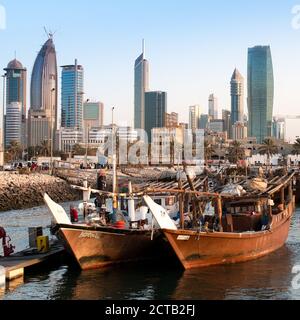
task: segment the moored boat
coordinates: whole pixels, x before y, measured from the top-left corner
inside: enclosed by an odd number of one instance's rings
[[[194,228],[171,229],[165,228],[161,225],[164,234],[184,268],[187,269],[216,265],[243,262],[260,258],[269,254],[281,248],[286,242],[295,208],[295,198],[293,194],[293,181],[294,173],[293,173],[277,179],[277,183],[270,183],[265,191],[254,196],[244,195],[241,197],[223,197],[219,194],[207,194],[194,192],[192,195],[201,203],[208,200],[215,204],[215,213],[214,217],[201,217],[203,223],[200,227]],[[145,196],[145,201],[160,225],[160,218],[164,212],[164,208],[158,207],[150,197]]]
[[[131,215],[124,217],[124,211],[116,213],[121,215],[116,222],[111,222],[104,226],[98,218],[93,221],[78,223],[71,223],[70,218],[62,207],[56,203],[45,193],[44,199],[55,220],[52,231],[63,243],[65,247],[69,252],[74,257],[81,269],[94,269],[101,268],[123,263],[142,261],[164,258],[168,256],[168,249],[169,247],[163,239],[162,233],[156,227],[149,214],[147,216],[148,208],[144,207],[140,208],[145,212],[141,216],[138,216],[139,212],[135,208],[134,203],[127,206],[132,208],[134,212],[134,219]],[[135,200],[131,198],[127,200],[129,203]],[[106,207],[104,211],[109,210]]]

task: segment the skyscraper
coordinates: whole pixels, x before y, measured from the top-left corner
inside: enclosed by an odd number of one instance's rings
[[[279,118],[275,117],[273,118],[273,122],[272,131],[273,129],[272,135],[275,139],[284,141],[285,140],[286,132],[286,122],[284,118]]]
[[[135,69],[134,99],[134,123],[135,129],[145,129],[145,94],[149,89],[149,62],[145,59],[145,55],[144,42],[143,43],[143,53],[139,56],[135,62],[135,66],[134,71]]]
[[[83,108],[84,74],[84,70],[82,66],[78,64],[76,59],[75,64],[71,65],[62,66],[62,84],[61,99],[62,113],[61,126],[64,128],[75,128],[79,130],[83,129]]]
[[[227,133],[227,137],[230,138],[232,137],[232,133],[231,116],[231,112],[229,110],[223,109],[222,112],[222,119],[224,122],[224,131],[228,132]]]
[[[209,115],[213,121],[218,119],[218,100],[213,93],[209,97]]]
[[[244,118],[244,79],[240,73],[237,69],[235,69],[231,79],[231,123],[232,127],[236,122],[243,122]]]
[[[5,143],[7,147],[11,141],[15,141],[19,142],[23,146],[25,146],[27,142],[26,139],[26,113],[27,107],[26,100],[27,70],[23,67],[22,63],[15,59],[13,59],[4,70],[6,71],[6,124]]]
[[[199,105],[189,106],[189,129],[193,130],[194,131],[200,128],[200,120],[202,112],[201,108]]]
[[[55,135],[57,127],[57,66],[56,53],[52,35],[50,34],[48,39],[39,52],[34,64],[31,80],[31,102],[28,121],[28,130],[29,146],[36,146],[40,145],[42,141],[55,141]]]
[[[274,90],[274,80],[272,58],[270,46],[258,46],[248,49],[248,102],[249,124],[249,137],[257,138],[258,143],[261,143],[266,137],[270,137],[272,133],[272,120],[273,112]]]
[[[149,92],[145,93],[145,117],[147,120],[145,123],[145,130],[148,136],[148,140],[150,143],[151,139],[151,132],[153,128],[161,128],[165,127],[165,117],[167,110],[167,94],[166,92],[156,91],[152,91],[154,92]]]

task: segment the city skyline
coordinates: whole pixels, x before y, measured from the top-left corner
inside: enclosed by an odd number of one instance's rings
[[[147,58],[150,62],[151,83],[156,84],[151,89],[158,89],[168,92],[169,110],[180,113],[180,122],[188,122],[188,107],[198,103],[206,114],[207,97],[212,91],[218,96],[220,110],[225,109],[230,110],[230,96],[228,92],[230,78],[233,68],[237,67],[243,75],[247,75],[247,48],[256,45],[271,45],[274,65],[275,87],[274,115],[285,113],[290,114],[298,114],[298,106],[300,102],[300,96],[294,83],[299,82],[300,63],[296,60],[300,49],[297,42],[300,32],[292,28],[291,23],[292,17],[291,12],[294,2],[290,1],[275,3],[268,1],[262,3],[255,1],[247,6],[247,11],[244,5],[234,5],[234,1],[227,2],[215,1],[211,4],[192,2],[173,4],[169,17],[164,16],[169,8],[167,3],[162,4],[161,12],[155,17],[157,24],[150,20],[152,9],[148,2],[142,4],[139,10],[143,14],[134,21],[128,22],[137,9],[132,10],[135,2],[126,5],[118,1],[108,4],[94,2],[95,10],[91,14],[102,12],[107,14],[101,23],[95,22],[91,19],[84,18],[84,22],[79,28],[70,22],[63,24],[63,12],[67,5],[54,1],[52,5],[40,4],[29,1],[25,4],[14,1],[2,1],[7,13],[7,29],[0,32],[0,40],[5,43],[5,52],[1,52],[0,59],[3,68],[10,61],[14,51],[17,50],[17,57],[27,69],[29,79],[36,52],[45,39],[42,28],[44,24],[56,31],[55,38],[59,65],[68,64],[77,56],[86,70],[86,98],[104,101],[106,108],[117,106],[116,120],[121,126],[125,122],[133,127],[134,109],[132,64],[140,50],[141,38],[147,39]],[[99,41],[95,41],[95,49],[88,53],[84,49],[102,26],[112,26],[109,17],[119,18],[123,12],[127,13],[110,33],[110,37],[106,36],[100,30]],[[24,11],[29,18],[33,12],[53,11],[56,6],[62,10],[54,17],[49,18],[42,15],[27,26],[17,21],[24,21]],[[176,19],[181,14],[201,14],[208,16],[202,21],[190,22],[174,29]],[[228,23],[232,16],[237,16],[237,22],[241,27],[234,42],[227,36],[228,45],[220,51],[219,48],[224,46],[223,32],[233,32],[234,26]],[[249,13],[256,12],[254,8],[259,8],[256,24],[252,26],[248,17]],[[206,43],[204,52],[199,50],[198,40],[203,36]],[[215,26],[203,28],[211,16],[215,16]],[[19,6],[13,23],[9,20],[16,6]],[[138,30],[133,28],[146,18],[146,24]],[[80,0],[72,10],[76,13],[81,7]],[[128,27],[132,34],[122,39],[122,34],[128,32]],[[105,123],[109,123],[110,112],[106,112]],[[82,40],[82,46],[77,46],[77,36]],[[104,77],[97,78],[99,71]],[[217,58],[222,51],[222,59]],[[171,26],[166,26],[167,20]],[[35,10],[31,12],[34,4]],[[124,24],[124,29],[119,27]]]

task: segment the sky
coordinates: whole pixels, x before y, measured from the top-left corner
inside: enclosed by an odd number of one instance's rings
[[[236,66],[247,79],[247,48],[257,45],[270,45],[273,58],[275,85],[274,115],[279,114],[300,115],[300,29],[293,28],[292,23],[294,16],[291,11],[295,5],[300,5],[300,0],[167,0],[112,0],[108,1],[96,0],[55,0],[49,1],[27,0],[0,0],[0,4],[6,11],[6,28],[0,31],[0,66],[2,70],[16,53],[17,57],[28,70],[28,105],[30,105],[29,97],[30,77],[36,55],[47,38],[43,26],[55,33],[54,37],[58,58],[59,66],[73,63],[76,57],[85,69],[85,98],[103,101],[105,105],[105,123],[111,123],[111,106],[116,106],[116,119],[119,125],[133,125],[134,86],[134,62],[141,52],[143,37],[146,42],[146,56],[150,64],[150,90],[168,91],[168,112],[179,112],[181,122],[188,122],[188,106],[197,104],[201,105],[205,113],[208,108],[208,97],[212,92],[218,97],[220,109],[230,109],[230,78]],[[290,136],[300,135],[299,123],[295,122],[288,130]]]

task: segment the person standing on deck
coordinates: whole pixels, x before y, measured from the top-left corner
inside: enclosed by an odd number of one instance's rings
[[[78,221],[78,212],[74,206],[72,204],[70,208],[70,212],[71,222],[74,223],[78,223],[79,219]]]

